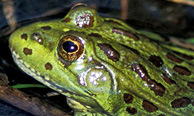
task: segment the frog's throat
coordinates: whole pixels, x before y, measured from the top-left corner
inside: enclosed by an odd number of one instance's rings
[[[56,90],[57,91],[66,94],[64,95],[69,94],[76,94],[74,93],[69,91],[63,88],[58,85],[55,84],[50,81],[49,82],[49,78],[44,76],[40,75],[40,73],[29,67],[29,65],[22,60],[21,59],[19,55],[13,50],[11,49],[13,59],[20,69],[22,69],[25,73],[29,75],[38,81],[51,88],[52,89]]]

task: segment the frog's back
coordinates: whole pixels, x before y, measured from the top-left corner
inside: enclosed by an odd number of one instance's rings
[[[110,58],[106,60],[122,72],[122,76],[117,77],[119,87],[123,93],[124,104],[125,104],[124,110],[128,112],[128,114],[135,115],[185,115],[194,115],[194,51],[183,48],[179,46],[171,46],[161,39],[160,41],[151,38],[136,31],[134,32],[129,29],[131,28],[119,27],[113,27],[111,36],[115,38],[119,38],[119,40],[111,40],[116,42],[110,42],[110,40],[108,45],[114,48],[112,51],[117,51],[120,56],[120,60],[116,61]],[[125,36],[116,36],[120,34]],[[130,35],[129,39],[125,37]],[[119,21],[113,20],[118,23]],[[112,64],[110,60],[112,60]]]

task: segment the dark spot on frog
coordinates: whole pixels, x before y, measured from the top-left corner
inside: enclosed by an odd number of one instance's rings
[[[131,107],[127,107],[126,110],[127,112],[133,115],[137,113],[137,110],[136,109]]]
[[[25,33],[21,35],[21,39],[27,40],[27,34]]]
[[[172,54],[171,53],[167,53],[166,56],[167,58],[173,61],[178,63],[182,63],[184,61],[182,60],[179,58],[178,58]]]
[[[130,47],[126,46],[127,45],[119,44],[126,48],[132,51],[136,54],[140,55],[139,51]]]
[[[131,94],[125,93],[123,97],[124,97],[124,99],[125,103],[129,104],[132,103],[133,99],[133,96]]]
[[[113,28],[112,31],[114,33],[120,34],[126,36],[135,40],[135,41],[139,40],[138,36],[131,32],[121,29],[117,28]]]
[[[191,100],[189,98],[183,97],[181,98],[175,99],[175,100],[171,102],[172,108],[174,108],[187,107],[191,102]]]
[[[163,85],[159,83],[158,83],[154,80],[151,79],[148,74],[146,69],[143,65],[134,63],[133,65],[132,63],[132,70],[139,74],[139,75],[143,81],[146,81],[149,87],[152,91],[154,91],[155,94],[161,96],[163,96],[164,92],[165,94],[165,89]]]
[[[169,78],[163,73],[161,76],[165,82],[169,84],[169,85],[174,84],[175,84],[175,81],[174,81]]]
[[[45,69],[48,70],[52,70],[52,66],[48,61],[45,65]]]
[[[192,56],[187,55],[177,52],[174,51],[174,53],[175,53],[183,58],[187,60],[192,60],[194,57]]]
[[[101,50],[103,50],[107,57],[113,61],[115,62],[119,60],[120,56],[119,52],[116,51],[111,45],[104,43],[99,43],[98,46],[99,46]]]
[[[98,37],[98,38],[102,38],[102,36],[97,33],[90,33],[89,36]]]
[[[70,22],[70,18],[68,17],[64,19],[60,22]]]
[[[32,49],[26,48],[25,49],[24,47],[23,52],[27,57],[27,55],[31,55],[32,53]]]
[[[143,100],[143,104],[142,105],[144,109],[148,112],[153,112],[159,109],[155,106],[155,105],[150,102],[146,100]]]
[[[93,16],[92,16],[89,14],[86,13],[82,15],[77,17],[76,17],[75,21],[76,19],[76,26],[82,27],[89,28],[93,26],[94,19]]]
[[[43,40],[41,34],[37,32],[36,32],[31,35],[31,39],[36,41],[41,44],[43,44]]]
[[[187,85],[188,86],[192,89],[194,89],[194,82],[188,82]]]
[[[173,67],[173,70],[182,75],[186,75],[189,76],[191,75],[191,71],[190,71],[185,67],[180,66],[176,65]]]
[[[157,67],[161,67],[163,65],[163,61],[162,60],[159,56],[152,55],[149,57],[149,61],[150,61]]]
[[[112,20],[104,20],[106,21],[104,22],[111,23],[122,26],[119,22]]]
[[[49,26],[44,26],[40,28],[44,30],[48,30],[53,29]]]

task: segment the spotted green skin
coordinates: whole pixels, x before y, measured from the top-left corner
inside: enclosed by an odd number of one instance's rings
[[[80,7],[72,10],[62,19],[45,22],[38,22],[21,28],[17,30],[10,36],[9,43],[10,49],[13,55],[13,58],[17,65],[25,72],[40,82],[66,96],[70,107],[74,109],[74,115],[80,116],[83,115],[91,116],[95,115],[100,116],[116,116],[114,115],[125,116],[131,115],[138,116],[142,115],[147,116],[151,116],[164,115],[169,116],[176,115],[174,116],[193,115],[194,113],[194,108],[193,103],[194,97],[194,89],[188,85],[188,82],[194,82],[194,60],[187,60],[177,56],[182,62],[178,63],[167,58],[166,55],[169,52],[174,51],[188,55],[194,56],[194,52],[193,51],[174,46],[166,45],[161,36],[151,33],[144,33],[148,37],[140,36],[144,34],[130,27],[124,23],[118,20],[110,18],[103,18],[97,15],[96,11],[87,7]],[[68,35],[72,35],[79,37],[84,47],[84,52],[76,59],[72,61],[61,59],[58,53],[59,40]],[[163,86],[165,90],[162,96],[156,95],[142,78],[133,68],[133,66],[139,64],[144,66],[151,80],[153,80]],[[104,51],[98,45],[105,43],[110,45],[120,56],[113,60],[113,58],[106,55]],[[175,100],[184,97],[190,99],[190,103],[185,105],[184,107],[173,108],[171,103]],[[91,21],[92,25],[83,26],[81,20],[79,25],[76,23],[78,15],[88,14],[91,16],[89,22]],[[115,28],[129,31],[138,36],[139,40],[136,40],[121,33],[111,32]],[[172,69],[176,65],[186,67],[190,72],[189,76],[182,74]],[[163,62],[163,64],[157,68],[149,59],[152,55],[160,57]],[[144,106],[142,102],[146,100],[156,108],[155,110],[148,111],[149,107]],[[172,84],[168,84],[162,77],[162,72],[175,82]],[[37,33],[41,34],[37,38],[41,37],[41,41],[34,40],[35,36],[32,33]],[[127,102],[125,95],[130,95],[133,97]],[[49,29],[42,29],[46,26],[52,27]],[[135,110],[127,110],[129,107]],[[129,47],[134,49],[134,50],[127,48]],[[135,50],[139,52],[139,53],[133,51]],[[95,33],[98,36],[94,36]],[[27,49],[25,52],[24,48]]]

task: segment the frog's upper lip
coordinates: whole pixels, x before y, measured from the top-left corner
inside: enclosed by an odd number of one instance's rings
[[[40,74],[40,73],[31,68],[30,68],[28,64],[22,60],[21,59],[19,55],[13,50],[11,48],[12,54],[12,56],[16,64],[26,73],[35,79],[39,81],[49,87],[53,87],[51,88],[57,91],[60,91],[60,93],[65,93],[76,94],[72,92],[67,90],[63,87],[60,87],[60,86],[53,83],[48,79]]]

